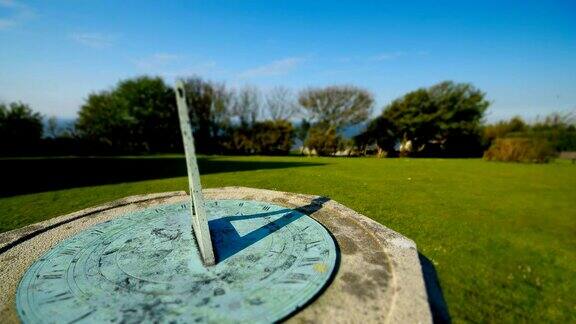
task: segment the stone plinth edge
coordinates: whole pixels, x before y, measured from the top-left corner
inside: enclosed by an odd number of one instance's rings
[[[326,197],[243,187],[225,187],[202,190],[206,199],[239,199],[265,201],[292,208],[308,206],[306,213],[326,227],[334,237],[340,252],[339,266],[331,282],[322,294],[285,321],[298,323],[373,322],[390,322],[431,323],[432,319],[417,250],[413,241],[366,217]],[[91,226],[120,216],[128,212],[157,205],[183,202],[189,199],[184,191],[133,196],[44,221],[15,230],[0,234],[0,291],[0,316],[3,322],[18,322],[15,307],[15,291],[20,280],[27,268],[39,257],[57,243]]]

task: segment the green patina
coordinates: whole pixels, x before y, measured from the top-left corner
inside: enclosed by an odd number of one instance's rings
[[[24,323],[70,322],[80,320],[92,322],[272,322],[286,317],[313,298],[328,282],[335,267],[337,258],[334,241],[324,227],[300,211],[262,202],[235,200],[219,200],[206,203],[217,262],[215,266],[204,266],[191,232],[188,204],[162,205],[128,214],[111,221],[97,225],[58,244],[35,262],[27,271],[19,286],[17,294],[17,308],[20,317]]]

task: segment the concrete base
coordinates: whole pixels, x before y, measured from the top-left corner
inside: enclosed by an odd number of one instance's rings
[[[322,294],[309,305],[289,318],[287,322],[389,322],[430,323],[432,319],[417,251],[414,242],[376,222],[332,200],[329,200],[316,208],[312,205],[307,213],[326,227],[333,235],[340,250],[340,263],[333,281]],[[160,204],[175,203],[188,200],[186,193],[182,191],[128,197],[106,204],[55,218],[19,229],[0,234],[0,317],[3,322],[18,322],[15,306],[15,293],[19,282],[27,268],[39,257],[60,241],[94,225],[120,216],[128,212]],[[203,190],[206,199],[240,199],[265,201],[292,208],[309,205],[316,196],[240,187],[226,187]]]

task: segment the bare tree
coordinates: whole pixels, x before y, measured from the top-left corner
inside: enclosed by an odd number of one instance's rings
[[[234,99],[231,105],[231,109],[232,115],[239,118],[241,125],[245,126],[254,124],[260,116],[261,106],[260,93],[258,89],[254,87],[250,86],[245,86],[245,87],[237,91],[234,96]]]
[[[211,104],[213,113],[213,120],[215,125],[220,125],[216,130],[215,128],[214,134],[218,133],[221,127],[228,125],[230,116],[230,106],[232,99],[232,94],[230,90],[222,83],[212,84],[213,90],[213,99]]]
[[[203,145],[210,145],[209,139],[216,137],[221,127],[228,124],[229,113],[227,108],[231,97],[231,93],[223,83],[219,83],[208,81],[194,75],[193,77],[187,78],[184,82],[191,118],[197,139]]]
[[[193,76],[184,80],[184,86],[188,103],[189,111],[195,138],[196,148],[198,152],[207,153],[220,153],[222,148],[220,142],[223,132],[230,124],[230,115],[228,107],[232,94],[225,84],[204,79],[198,76]]]
[[[310,88],[302,91],[299,96],[299,102],[302,106],[308,112],[311,119],[317,123],[326,125],[337,130],[347,126],[359,123],[366,120],[369,117],[374,101],[372,94],[366,90],[352,86],[330,86],[323,88]]]
[[[272,120],[276,121],[283,120],[288,120],[298,114],[300,108],[298,104],[295,99],[293,92],[289,89],[285,87],[280,86],[274,88],[267,93],[266,98],[266,105],[269,114]]]

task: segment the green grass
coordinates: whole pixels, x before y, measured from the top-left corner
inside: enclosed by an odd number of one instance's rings
[[[576,315],[576,166],[563,161],[544,165],[495,163],[478,160],[436,159],[314,158],[284,157],[214,157],[201,160],[202,180],[205,187],[237,185],[322,195],[330,197],[414,240],[420,250],[435,266],[451,317],[456,322],[575,322]],[[97,167],[89,170],[78,167],[78,174],[62,182],[44,177],[38,171],[27,177],[18,172],[4,187],[23,181],[14,197],[10,195],[10,188],[5,187],[0,202],[0,230],[4,231],[114,199],[134,194],[187,189],[187,184],[183,169],[171,170],[184,162],[179,157],[168,157],[169,164],[162,169],[162,157],[131,159],[132,163],[153,163],[148,167],[126,176],[133,167],[125,165],[110,178],[97,177],[87,182],[74,182],[83,174],[92,173]],[[113,164],[127,162],[123,159],[104,159],[96,163],[105,165],[106,172],[114,172]],[[36,187],[51,191],[33,193]]]

